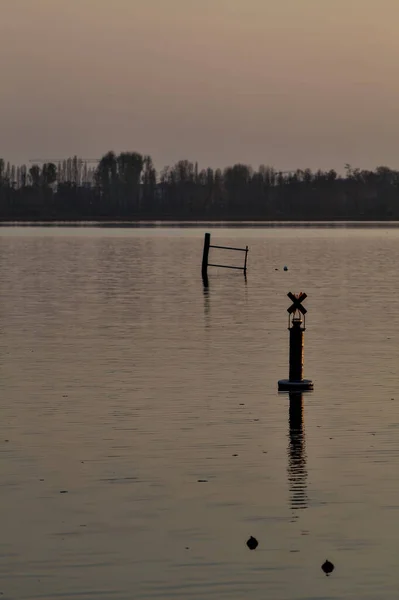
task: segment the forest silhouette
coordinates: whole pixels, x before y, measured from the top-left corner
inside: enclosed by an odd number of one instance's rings
[[[222,169],[199,169],[197,163],[182,160],[157,172],[151,158],[136,152],[124,152],[118,155],[109,151],[96,163],[75,157],[56,162],[39,161],[31,166],[13,165],[0,158],[0,221],[158,220],[399,220],[399,172],[384,166],[372,170],[363,170],[346,165],[344,177],[334,170],[313,172],[309,169],[284,172],[262,165],[256,170],[243,163]]]

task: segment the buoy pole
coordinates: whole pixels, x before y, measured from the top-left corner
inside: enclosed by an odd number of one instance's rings
[[[289,354],[289,381],[303,381],[304,352],[304,334],[305,328],[302,327],[302,320],[299,316],[292,319],[292,325],[289,330],[290,343]]]

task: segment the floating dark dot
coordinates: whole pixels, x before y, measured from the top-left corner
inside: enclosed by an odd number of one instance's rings
[[[326,560],[321,567],[323,571],[327,576],[332,573],[335,567],[334,566],[329,560]]]
[[[238,456],[238,454],[234,454],[231,456],[236,457]]]
[[[251,536],[246,543],[248,547],[250,550],[254,550],[256,549],[258,545],[258,541],[252,536]]]
[[[208,482],[208,480],[204,479],[199,479],[196,481],[201,482]]]
[[[64,494],[68,493],[68,490],[62,490],[61,489],[60,494]]]
[[[42,478],[39,480],[42,482],[45,480]]]

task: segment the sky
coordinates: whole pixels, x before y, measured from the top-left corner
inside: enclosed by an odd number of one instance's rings
[[[239,161],[257,167],[262,163],[283,170],[310,167],[343,171],[346,162],[361,169],[385,165],[399,169],[399,0],[207,0],[6,0],[0,0],[0,157],[19,163],[36,158],[62,158],[76,154],[84,158],[100,158],[107,150],[122,151],[129,150],[151,155],[158,170],[183,158],[199,162],[200,167],[223,167]]]

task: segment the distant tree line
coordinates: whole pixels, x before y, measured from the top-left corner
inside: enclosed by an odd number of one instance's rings
[[[76,156],[56,163],[51,162],[16,166],[0,158],[0,220],[146,220],[152,219],[199,220],[203,219],[232,220],[372,220],[399,219],[399,172],[382,166],[373,170],[362,170],[346,165],[344,176],[339,176],[335,170],[313,172],[309,169],[286,172],[280,172],[271,167],[261,165],[257,171],[244,164],[239,164],[223,169],[199,169],[197,164],[184,159],[158,173],[151,158],[135,152],[124,152],[118,155],[108,151],[95,166]]]

